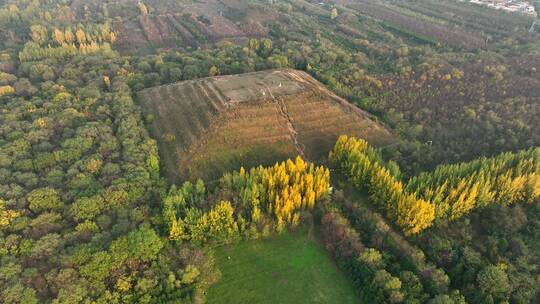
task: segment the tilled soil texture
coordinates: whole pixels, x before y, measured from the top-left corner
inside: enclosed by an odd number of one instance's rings
[[[164,171],[172,183],[181,179],[201,177],[211,179],[220,176],[223,172],[238,169],[241,165],[247,168],[261,164],[271,164],[276,161],[300,155],[312,161],[323,161],[339,135],[345,134],[364,138],[377,147],[395,143],[395,139],[385,126],[374,121],[370,115],[334,94],[305,72],[288,69],[280,69],[229,76],[213,77],[187,81],[145,89],[137,95],[146,113],[153,115],[152,130],[159,142]]]

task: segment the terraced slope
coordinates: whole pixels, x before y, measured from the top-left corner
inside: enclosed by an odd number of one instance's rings
[[[174,182],[179,178],[214,177],[225,171],[242,166],[248,167],[259,164],[269,164],[281,159],[301,155],[308,159],[316,161],[323,160],[339,135],[346,134],[364,138],[374,145],[380,146],[392,143],[394,139],[386,128],[372,120],[369,115],[335,95],[306,73],[288,69],[283,69],[228,76],[206,78],[146,89],[139,93],[139,98],[146,112],[154,116],[152,127],[155,137],[159,139],[161,152],[166,174]]]

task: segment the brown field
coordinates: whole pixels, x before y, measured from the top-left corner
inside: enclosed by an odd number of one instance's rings
[[[163,167],[171,182],[177,181],[181,178],[215,178],[225,171],[262,164],[270,164],[278,160],[301,155],[310,160],[323,161],[339,135],[344,134],[359,136],[380,147],[394,142],[394,138],[385,127],[373,121],[369,114],[355,107],[332,93],[305,72],[287,69],[282,69],[228,76],[205,78],[145,89],[137,95],[146,113],[153,115],[152,131],[159,141]]]
[[[117,45],[119,50],[127,52],[137,52],[143,46],[150,46],[154,48],[170,48],[193,47],[214,43],[226,39],[243,39],[253,37],[262,37],[267,35],[267,27],[260,22],[270,22],[274,20],[261,19],[253,20],[248,14],[257,14],[257,10],[250,10],[248,2],[242,2],[210,0],[202,2],[181,2],[173,0],[150,0],[144,2],[151,12],[146,16],[140,16],[137,6],[138,1],[130,0],[122,0],[122,1],[106,4],[110,14],[114,18],[113,27],[118,36]],[[75,1],[71,9],[73,15],[81,13],[81,3]],[[235,11],[240,11],[243,16],[242,20],[234,19],[240,16]],[[236,9],[236,5],[243,9]],[[147,49],[143,47],[142,52]],[[249,9],[250,13],[246,14]]]
[[[477,33],[473,32],[465,32],[459,29],[451,28],[418,18],[417,16],[412,17],[406,15],[399,11],[386,6],[368,1],[355,2],[350,6],[356,9],[361,13],[384,21],[396,29],[408,31],[435,40],[433,41],[441,42],[452,47],[468,49],[481,48],[484,44],[484,38]],[[349,1],[345,1],[347,4]]]
[[[116,47],[120,52],[140,54],[150,53],[156,49],[173,49],[190,47],[192,48],[201,47],[225,40],[244,40],[248,38],[258,38],[268,36],[268,24],[273,24],[278,15],[272,13],[268,13],[248,0],[228,1],[215,0],[195,1],[173,0],[148,0],[144,2],[150,14],[142,16],[138,7],[139,0],[119,0],[115,1],[91,0],[74,0],[70,2],[66,18],[70,20],[89,20],[103,18],[102,14],[105,10],[112,21],[112,27],[117,36]]]
[[[72,0],[69,5],[68,20],[98,18],[105,10],[112,21],[112,27],[117,36],[116,48],[123,53],[146,54],[158,49],[168,50],[175,49],[206,47],[224,40],[231,41],[244,41],[249,38],[270,37],[269,32],[272,27],[277,25],[287,28],[297,20],[307,17],[329,22],[330,10],[330,3],[302,0],[294,0],[282,2],[292,6],[292,13],[283,14],[278,10],[279,5],[268,5],[263,2],[246,0],[214,0],[196,1],[174,0],[144,0],[149,12],[148,16],[141,16],[138,7],[139,0],[119,0],[115,1],[89,0]],[[496,42],[503,42],[510,36],[522,42],[533,42],[538,40],[538,33],[529,33],[533,18],[524,16],[512,15],[454,1],[439,1],[427,0],[405,1],[337,0],[333,2],[339,7],[339,18],[334,22],[339,30],[349,36],[370,40],[364,27],[357,25],[358,17],[375,21],[389,30],[416,43],[425,43],[467,50],[486,49]]]

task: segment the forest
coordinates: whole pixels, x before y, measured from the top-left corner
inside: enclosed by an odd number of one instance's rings
[[[382,1],[241,0],[237,1],[133,0],[4,0],[0,2],[0,303],[220,303],[219,283],[237,291],[250,279],[227,268],[233,251],[255,252],[264,244],[288,245],[309,244],[293,264],[281,263],[288,271],[274,271],[259,263],[255,269],[265,280],[255,286],[261,291],[279,294],[272,285],[319,263],[324,271],[313,271],[328,289],[337,289],[328,282],[337,281],[351,303],[540,303],[540,22],[532,16],[512,15],[461,1],[446,0]],[[159,143],[168,139],[154,136],[150,127],[155,118],[145,113],[136,95],[144,89],[207,77],[216,77],[289,67],[307,72],[339,97],[364,110],[399,139],[395,143],[382,146],[343,133],[322,162],[301,155],[291,159],[275,159],[270,166],[239,167],[227,173],[212,172],[218,179],[173,181],[166,179]],[[306,282],[296,282],[294,294],[279,299],[284,303],[297,303]],[[227,301],[249,304],[251,288],[228,296]],[[248,268],[255,264],[249,253],[242,257]],[[286,249],[280,247],[275,254],[287,259]],[[334,303],[339,300],[324,298],[320,303]],[[314,295],[304,295],[307,304]]]

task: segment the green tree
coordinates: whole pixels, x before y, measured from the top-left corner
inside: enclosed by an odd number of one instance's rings
[[[510,289],[510,285],[507,273],[501,265],[496,266],[494,265],[489,265],[480,271],[477,276],[477,281],[479,289],[484,293],[492,296],[495,298],[505,295]]]
[[[73,218],[78,221],[88,220],[92,219],[101,213],[101,212],[105,207],[104,201],[102,197],[98,195],[91,197],[83,197],[78,199],[71,205],[70,209],[70,213]]]
[[[131,257],[139,259],[146,262],[155,259],[163,247],[164,243],[153,229],[143,224],[138,230],[130,232],[128,235],[128,243],[130,255]]]
[[[200,274],[200,272],[196,266],[192,265],[188,265],[183,271],[181,280],[183,284],[190,284],[194,282]]]
[[[27,199],[29,204],[29,208],[34,212],[40,212],[46,210],[56,210],[62,208],[63,206],[60,196],[56,190],[52,188],[47,187],[45,188],[39,188],[32,191],[28,194]]]
[[[368,265],[373,269],[377,269],[384,265],[383,263],[382,254],[377,250],[373,248],[368,248],[363,252],[362,252],[358,258],[359,261]]]
[[[114,266],[119,266],[112,264],[112,260],[110,254],[104,251],[100,251],[92,255],[90,262],[81,267],[80,273],[84,276],[89,278],[95,281],[101,281],[108,277]]]
[[[62,240],[59,234],[52,233],[44,236],[35,242],[32,247],[31,256],[33,258],[44,258],[52,256],[57,250],[61,246]]]
[[[41,45],[47,42],[49,38],[49,35],[47,30],[44,26],[40,25],[32,25],[30,29],[31,33],[32,40],[36,43],[40,45]]]
[[[214,76],[218,74],[218,68],[216,66],[212,66],[209,70],[209,76]]]
[[[259,48],[259,41],[260,40],[253,38],[248,41],[248,45],[249,49],[253,51],[257,51]]]

